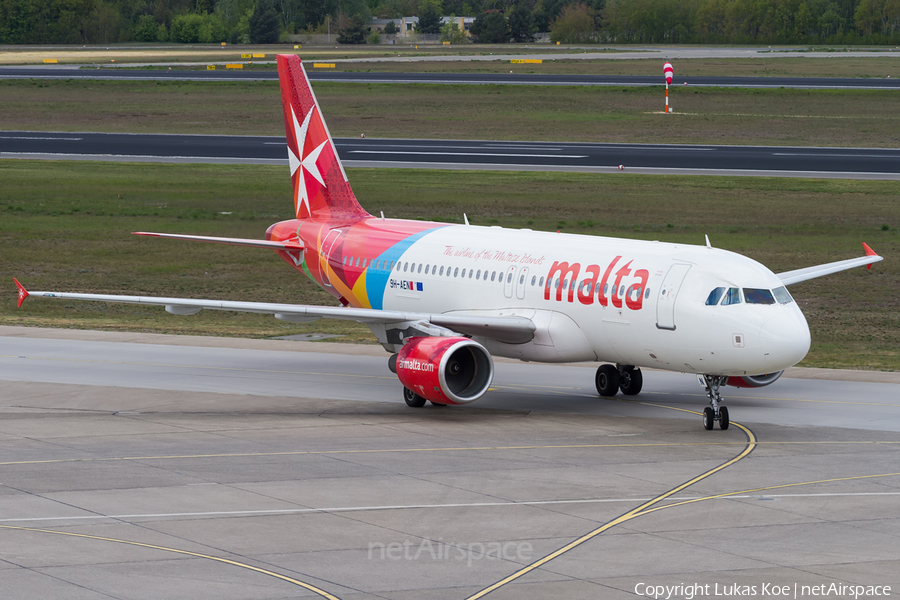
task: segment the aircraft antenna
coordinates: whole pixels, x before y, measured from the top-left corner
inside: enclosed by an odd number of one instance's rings
[[[464,212],[464,222],[466,226],[468,226],[470,225],[468,219],[467,220],[467,216]]]
[[[708,235],[705,234],[706,247],[711,249],[712,248]]]
[[[385,217],[383,211],[380,211],[381,219],[384,220],[385,220]]]

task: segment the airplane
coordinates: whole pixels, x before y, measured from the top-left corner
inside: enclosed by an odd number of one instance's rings
[[[760,387],[774,383],[786,369],[802,360],[811,345],[808,324],[786,286],[883,260],[864,242],[865,256],[775,274],[759,262],[730,251],[704,246],[470,225],[464,214],[464,225],[376,217],[366,212],[354,195],[299,56],[279,55],[277,59],[296,218],[270,225],[263,240],[142,232],[135,235],[267,248],[332,295],[342,306],[319,306],[196,299],[31,291],[31,296],[164,306],[171,315],[192,315],[204,309],[267,313],[283,321],[299,323],[324,318],[351,320],[366,324],[390,356],[387,364],[403,386],[403,398],[410,407],[469,404],[485,395],[494,375],[493,355],[543,363],[599,362],[594,384],[601,397],[639,394],[643,383],[642,367],[697,374],[710,403],[703,411],[703,427],[727,429],[730,421],[720,390],[721,386]],[[16,280],[19,308],[29,292]]]

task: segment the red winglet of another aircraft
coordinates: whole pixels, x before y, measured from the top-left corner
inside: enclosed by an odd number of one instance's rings
[[[873,251],[869,245],[864,242],[862,244],[865,250],[867,256],[878,256],[878,255],[874,250]],[[867,266],[867,270],[871,270],[872,265],[870,264],[868,265]]]
[[[14,281],[18,289],[18,306],[20,309],[25,299],[30,295],[27,291],[20,283],[15,277]]]

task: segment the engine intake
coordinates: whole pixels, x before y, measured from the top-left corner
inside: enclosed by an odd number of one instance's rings
[[[774,373],[764,374],[753,376],[733,377],[728,377],[726,384],[733,387],[752,388],[757,388],[767,386],[775,382],[784,372],[783,370]]]
[[[478,343],[463,337],[414,337],[409,339],[398,354],[396,362],[396,372],[401,383],[427,400],[441,404],[467,404],[480,398],[490,386],[493,375],[493,362],[487,350]]]

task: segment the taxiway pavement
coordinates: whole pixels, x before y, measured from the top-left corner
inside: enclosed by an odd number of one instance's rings
[[[494,390],[471,406],[407,408],[380,347],[270,340],[246,340],[0,327],[0,595],[5,599],[45,597],[88,598],[481,598],[635,598],[637,585],[702,584],[710,596],[728,586],[797,586],[831,584],[900,587],[900,377],[831,371],[832,381],[787,377],[762,390],[727,390],[734,425],[727,431],[704,431],[695,413],[705,402],[693,376],[646,372],[644,393],[634,399],[599,399],[592,389],[593,370],[584,366],[529,365],[498,359]]]

